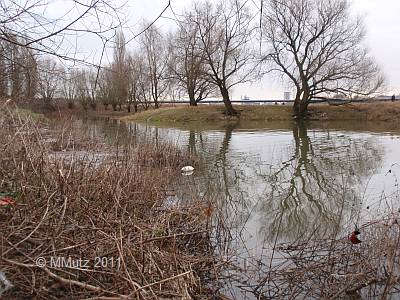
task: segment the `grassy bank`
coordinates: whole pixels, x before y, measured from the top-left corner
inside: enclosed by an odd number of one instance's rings
[[[183,164],[194,163],[189,156],[168,144],[158,143],[116,148],[94,140],[77,130],[70,119],[60,120],[54,127],[49,122],[45,124],[31,117],[3,107],[0,116],[0,142],[2,149],[0,160],[0,270],[13,286],[0,296],[6,299],[53,299],[57,298],[72,299],[96,298],[119,299],[145,299],[205,297],[213,292],[205,287],[204,279],[218,268],[214,264],[210,243],[207,217],[203,214],[202,204],[195,201],[188,206],[165,207],[166,197]]]
[[[357,103],[338,106],[330,106],[326,104],[310,105],[310,120],[316,120],[334,121],[349,120],[368,121],[399,122],[400,112],[400,103],[384,102],[380,103]],[[155,110],[149,110],[119,118],[125,121],[131,121],[161,123],[203,122],[201,123],[216,122],[237,122],[238,118],[226,116],[222,105],[203,106],[193,107],[184,106],[166,107]],[[235,107],[240,113],[239,120],[250,121],[285,121],[292,120],[292,110],[290,105],[265,105],[260,106],[252,105],[250,106],[240,105]]]

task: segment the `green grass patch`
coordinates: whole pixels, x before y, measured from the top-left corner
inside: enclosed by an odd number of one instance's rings
[[[293,120],[291,105],[236,105],[235,108],[240,114],[239,116],[229,116],[225,114],[225,109],[223,105],[201,105],[197,107],[192,107],[180,105],[173,107],[164,107],[157,109],[153,109],[123,116],[119,118],[124,121],[143,122],[147,122],[158,125],[203,124],[204,127],[208,124],[228,124],[240,122],[253,122],[286,121]],[[374,102],[370,103],[354,103],[338,106],[331,106],[327,104],[317,104],[309,106],[309,119],[315,121],[353,121],[384,122],[398,125],[400,118],[400,102]]]
[[[237,121],[238,119],[250,121],[258,121],[273,120],[277,121],[288,120],[292,119],[291,112],[291,107],[287,106],[255,106],[250,106],[239,105],[234,108],[240,113],[239,117],[226,115],[224,106],[220,105],[203,106],[193,107],[185,106],[165,107],[154,110],[150,110],[122,117],[121,119],[125,121],[133,121],[157,123],[194,122],[224,122],[229,123]]]
[[[36,113],[28,109],[18,108],[17,107],[14,111],[14,113],[22,118],[29,118],[35,121],[43,120],[46,119],[44,115],[39,113]]]

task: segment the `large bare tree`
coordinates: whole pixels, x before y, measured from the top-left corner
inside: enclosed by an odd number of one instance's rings
[[[72,69],[65,72],[61,79],[60,85],[61,87],[61,95],[65,100],[69,108],[73,108],[77,99],[78,99],[78,89],[77,84],[78,70],[76,70]]]
[[[115,111],[117,107],[117,104],[121,110],[121,105],[127,102],[128,96],[128,64],[126,46],[125,38],[122,32],[123,31],[119,31],[115,37],[114,56],[114,60],[111,66],[112,82],[112,96],[111,103]]]
[[[60,65],[54,60],[48,57],[46,57],[38,61],[38,92],[42,100],[44,105],[48,108],[53,108],[54,99],[58,94],[61,90],[59,85],[63,76],[65,72],[64,68]]]
[[[172,53],[170,61],[170,68],[172,75],[178,82],[188,95],[191,106],[196,106],[198,102],[199,102],[207,97],[211,94],[215,93],[215,89],[211,82],[207,73],[206,53],[202,44],[198,37],[199,29],[192,21],[194,19],[193,12],[187,12],[179,22],[179,27],[170,40],[170,52]]]
[[[323,98],[335,94],[343,97],[355,95],[368,95],[376,91],[383,84],[383,78],[377,65],[362,44],[364,33],[362,19],[352,17],[350,13],[350,4],[348,0],[270,0],[264,9],[263,20],[263,38],[270,48],[265,58],[273,62],[276,70],[284,74],[295,87],[296,93],[293,112],[296,117],[305,117],[309,103],[316,98]]]
[[[166,91],[168,87],[168,57],[169,55],[166,41],[160,30],[153,24],[151,25],[145,25],[146,30],[143,33],[140,40],[146,63],[146,72],[148,76],[151,97],[154,103],[155,108],[159,108],[159,102]]]
[[[139,105],[143,106],[147,108],[151,99],[151,87],[149,87],[149,75],[147,71],[147,67],[146,60],[144,54],[137,50],[129,54],[128,59],[129,72],[128,75],[128,98],[127,109],[130,113],[133,105],[134,112],[138,112],[139,108]]]
[[[231,89],[236,85],[248,81],[256,75],[254,68],[250,67],[254,62],[255,57],[253,49],[254,26],[252,24],[252,15],[245,2],[237,0],[224,0],[215,5],[210,2],[199,2],[195,4],[193,18],[191,21],[197,28],[197,35],[205,54],[205,59],[207,66],[207,73],[211,82],[216,85],[220,92],[228,115],[236,115],[237,111],[233,107],[231,102],[230,93]]]

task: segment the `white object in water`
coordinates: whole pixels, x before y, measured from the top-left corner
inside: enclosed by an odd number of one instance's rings
[[[181,168],[181,171],[184,172],[193,172],[194,171],[194,167],[190,166],[185,166]]]
[[[181,168],[182,174],[182,175],[187,176],[189,176],[193,174],[194,172],[194,167],[190,166],[185,166]]]

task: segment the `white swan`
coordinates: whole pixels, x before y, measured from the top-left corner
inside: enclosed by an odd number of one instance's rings
[[[185,166],[181,168],[181,171],[186,173],[187,172],[192,172],[194,171],[194,167],[190,166]]]

